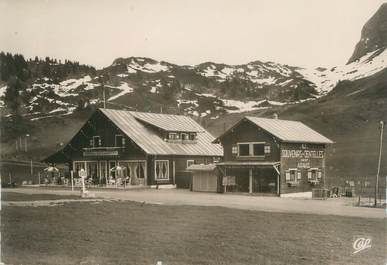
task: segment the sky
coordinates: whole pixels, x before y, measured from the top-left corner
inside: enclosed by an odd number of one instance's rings
[[[47,56],[60,59],[71,59],[100,68],[108,66],[117,58],[134,56],[147,57],[183,65],[193,65],[209,61],[230,64],[242,64],[257,60],[270,61],[301,67],[327,67],[345,64],[351,55],[360,37],[361,29],[366,22],[386,0],[242,0],[125,0],[0,0],[0,51],[24,54],[27,58],[38,56],[43,58]]]

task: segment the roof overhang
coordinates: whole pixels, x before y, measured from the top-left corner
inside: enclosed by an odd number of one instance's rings
[[[232,161],[228,162],[221,162],[216,164],[220,166],[233,167],[248,167],[246,168],[255,167],[271,167],[280,165],[280,162],[271,162],[253,161]]]

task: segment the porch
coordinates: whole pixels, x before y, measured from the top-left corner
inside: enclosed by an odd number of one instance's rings
[[[247,193],[257,195],[273,196],[272,195],[280,196],[280,179],[279,162],[232,162],[222,162],[217,164],[222,176],[224,189],[224,192],[242,193]]]

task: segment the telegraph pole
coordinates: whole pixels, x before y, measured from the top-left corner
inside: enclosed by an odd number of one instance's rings
[[[378,165],[376,178],[375,191],[375,196],[374,205],[376,208],[377,204],[377,200],[379,189],[379,178],[381,162],[382,151],[382,147],[383,141],[382,143],[383,137],[384,122],[382,121],[380,121],[380,139],[379,150]]]

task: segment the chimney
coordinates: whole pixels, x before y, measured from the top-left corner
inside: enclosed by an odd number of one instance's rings
[[[278,114],[276,113],[273,114],[273,119],[278,119]]]

